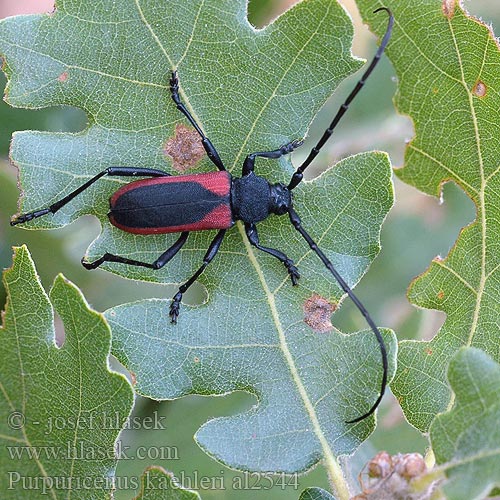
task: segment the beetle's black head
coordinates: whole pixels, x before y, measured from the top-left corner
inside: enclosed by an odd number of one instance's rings
[[[288,212],[292,205],[292,194],[290,190],[284,185],[280,183],[270,185],[270,199],[269,212],[278,215],[283,215]]]

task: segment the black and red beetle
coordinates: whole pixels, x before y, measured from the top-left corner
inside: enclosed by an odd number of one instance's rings
[[[357,422],[371,415],[379,404],[385,391],[388,365],[385,345],[380,332],[365,308],[301,224],[301,220],[293,208],[292,191],[302,180],[303,173],[332,134],[334,129],[378,62],[390,38],[394,21],[392,13],[385,7],[375,10],[389,13],[389,23],[381,44],[369,66],[344,103],[319,141],[293,175],[288,185],[280,183],[272,184],[254,173],[254,165],[257,157],[276,159],[291,152],[303,143],[298,139],[272,151],[256,152],[246,156],[240,178],[233,177],[226,169],[217,151],[180,99],[177,72],[173,70],[170,82],[171,96],[177,107],[185,116],[200,135],[202,144],[209,158],[217,168],[217,172],[175,176],[158,169],[123,167],[108,167],[62,199],[46,208],[18,216],[11,221],[11,225],[21,224],[49,213],[53,214],[93,184],[103,176],[150,177],[127,184],[114,193],[110,199],[109,221],[123,231],[145,235],[160,233],[181,233],[177,241],[152,263],[143,262],[107,253],[93,262],[81,261],[86,269],[95,269],[105,262],[114,262],[154,269],[160,269],[176,255],[187,240],[189,232],[216,229],[217,234],[210,244],[201,266],[191,278],[181,285],[170,306],[171,322],[176,323],[183,294],[196,280],[217,254],[227,230],[240,220],[244,223],[247,237],[253,246],[273,256],[283,263],[289,274],[293,285],[297,285],[300,275],[291,258],[279,250],[260,245],[256,224],[272,214],[281,215],[288,214],[292,225],[302,236],[332,274],[363,315],[376,336],[381,350],[383,369],[380,395],[368,412],[348,423]]]

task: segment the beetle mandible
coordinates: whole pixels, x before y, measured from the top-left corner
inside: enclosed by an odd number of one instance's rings
[[[389,22],[383,39],[372,61],[345,101],[341,106],[330,125],[304,161],[294,173],[288,185],[280,183],[271,184],[266,179],[255,174],[254,169],[256,157],[276,159],[290,153],[302,144],[302,140],[295,140],[272,151],[255,152],[246,156],[243,165],[241,178],[233,177],[226,169],[215,147],[180,99],[177,71],[172,72],[170,83],[171,96],[178,110],[185,116],[201,137],[201,142],[209,158],[219,170],[208,173],[175,176],[158,169],[126,167],[109,167],[99,173],[68,195],[46,208],[20,215],[11,221],[11,225],[21,224],[50,213],[55,213],[103,176],[150,177],[127,184],[111,195],[109,218],[111,224],[124,231],[143,235],[161,233],[181,233],[176,242],[152,263],[143,262],[112,254],[106,253],[93,262],[81,261],[86,269],[95,269],[105,262],[113,262],[155,269],[161,269],[180,251],[191,231],[218,230],[205,255],[201,266],[190,279],[180,286],[172,301],[169,314],[173,323],[177,322],[182,296],[216,256],[227,230],[240,220],[244,223],[246,234],[251,245],[279,260],[287,270],[293,285],[297,285],[300,275],[293,261],[284,252],[260,245],[256,224],[272,214],[281,216],[287,214],[293,227],[299,232],[363,315],[376,337],[380,347],[383,369],[380,393],[376,401],[366,413],[348,422],[352,423],[360,421],[372,414],[380,403],[386,388],[388,364],[386,348],[381,334],[366,309],[302,225],[300,218],[293,208],[292,191],[303,180],[303,173],[330,137],[338,123],[380,59],[391,35],[394,19],[390,9],[382,7],[374,12],[385,11],[389,16]]]

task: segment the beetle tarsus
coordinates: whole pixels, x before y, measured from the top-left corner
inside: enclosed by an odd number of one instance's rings
[[[85,257],[82,257],[81,262],[82,265],[85,269],[90,270],[96,269],[103,261],[102,258],[97,260],[93,262],[90,262],[85,260]]]
[[[304,141],[304,139],[296,139],[285,145],[281,147],[284,149],[283,153],[285,154],[293,152],[296,149],[303,145]]]
[[[210,140],[205,134],[191,113],[186,107],[182,101],[179,94],[179,81],[177,71],[173,70],[171,75],[170,82],[169,80],[171,96],[177,108],[188,120],[198,133],[200,135],[202,144],[209,158],[216,167],[221,171],[226,170],[220,157],[216,149]]]
[[[294,286],[298,285],[298,279],[300,278],[300,274],[297,267],[295,266],[293,261],[289,258],[288,260],[284,262],[284,264],[290,276],[292,283],[293,287]]]
[[[171,318],[171,323],[176,324],[180,311],[180,305],[182,298],[182,294],[183,293],[179,292],[173,297],[170,307],[169,315]]]
[[[51,207],[35,211],[20,215],[14,219],[10,221],[10,225],[13,226],[27,222],[51,212]]]

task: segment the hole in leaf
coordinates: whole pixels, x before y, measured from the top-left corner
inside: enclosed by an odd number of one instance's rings
[[[65,339],[65,331],[63,322],[60,316],[54,310],[54,316],[55,338],[55,342],[58,348],[60,348],[63,346]]]
[[[82,131],[87,127],[87,115],[80,109],[69,106],[55,106],[36,110],[16,108],[12,108],[4,101],[0,99],[0,155],[7,156],[12,133],[15,131],[30,130],[37,130],[55,132],[69,132],[74,133]],[[0,89],[4,88],[6,81],[4,74],[0,74]]]

